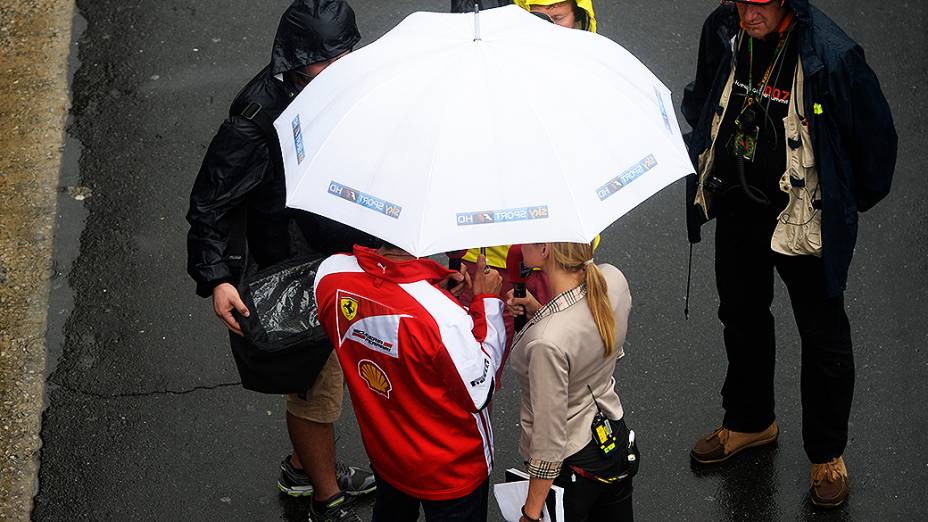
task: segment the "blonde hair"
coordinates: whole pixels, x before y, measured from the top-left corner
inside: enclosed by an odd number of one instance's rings
[[[549,243],[552,254],[552,259],[559,268],[568,272],[585,272],[585,282],[587,290],[587,303],[603,343],[604,347],[604,357],[610,356],[614,351],[616,324],[612,307],[608,295],[608,289],[605,278],[599,268],[592,262],[593,254],[593,243]]]

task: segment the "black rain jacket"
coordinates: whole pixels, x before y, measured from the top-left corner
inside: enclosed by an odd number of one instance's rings
[[[365,242],[356,231],[324,218],[285,208],[285,177],[275,165],[280,164],[280,148],[275,136],[272,143],[256,123],[240,115],[250,103],[258,103],[271,120],[276,119],[299,92],[283,73],[332,58],[355,46],[361,38],[350,5],[341,0],[295,0],[283,14],[274,40],[271,62],[244,86],[231,105],[228,118],[222,124],[209,146],[192,189],[187,217],[190,227],[187,240],[188,258],[187,271],[197,283],[197,295],[208,297],[216,285],[225,282],[237,283],[236,267],[227,258],[244,210],[245,234],[252,259],[262,267],[290,257],[295,245],[288,226],[293,216],[310,247],[325,254],[349,250],[354,241]]]
[[[451,12],[456,13],[473,12],[474,8],[474,4],[478,4],[480,10],[483,10],[513,4],[512,0],[451,0]]]
[[[828,295],[838,296],[845,290],[849,267],[857,239],[858,213],[868,210],[888,194],[894,172],[897,148],[897,137],[890,109],[875,74],[867,64],[863,49],[821,11],[804,0],[789,0],[788,4],[795,12],[805,84],[803,115],[809,120],[812,143],[822,190],[822,221],[823,259]],[[707,19],[702,29],[695,81],[685,88],[681,110],[693,130],[685,139],[693,164],[698,168],[697,157],[711,145],[711,124],[732,66],[733,40],[740,29],[735,4],[725,4],[716,9]],[[700,208],[694,204],[698,180],[694,174],[687,178],[687,225],[690,243],[701,241],[700,227],[706,221]]]

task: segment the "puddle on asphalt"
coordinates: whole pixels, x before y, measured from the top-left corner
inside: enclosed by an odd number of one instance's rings
[[[65,64],[71,36],[73,3],[69,0],[11,0],[0,3],[0,62],[4,65],[0,81],[0,195],[4,199],[0,211],[0,417],[3,421],[0,431],[0,520],[27,519],[35,491],[40,443],[39,434],[44,397],[48,292],[59,272],[52,258],[57,202],[62,149],[62,128],[69,104]]]
[[[73,119],[70,115],[65,126],[64,141],[59,182],[58,205],[52,261],[55,271],[50,287],[48,309],[48,325],[46,337],[48,357],[45,374],[46,378],[54,372],[64,349],[64,327],[73,309],[73,292],[67,280],[73,262],[79,254],[80,238],[89,213],[83,201],[93,196],[89,189],[81,186],[79,162],[83,149],[81,142],[72,135]],[[68,67],[69,95],[74,95],[71,91],[75,73],[80,67],[78,43],[83,36],[87,22],[79,13],[75,13],[73,25]],[[50,391],[55,385],[48,384]]]

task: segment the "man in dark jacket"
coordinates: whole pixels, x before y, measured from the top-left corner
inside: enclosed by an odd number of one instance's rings
[[[290,229],[300,227],[309,246],[325,255],[350,250],[354,242],[365,243],[365,237],[353,230],[318,216],[296,213],[285,208],[285,182],[279,145],[271,123],[315,76],[354,47],[361,39],[351,7],[342,0],[295,0],[283,14],[276,35],[270,64],[249,81],[233,101],[229,114],[209,146],[190,196],[188,246],[188,271],[197,284],[197,295],[212,297],[214,312],[229,327],[233,353],[238,363],[243,355],[241,328],[232,314],[233,309],[247,318],[249,314],[235,287],[241,268],[232,260],[237,236],[244,234],[252,260],[261,268],[289,258],[295,249]],[[362,494],[374,490],[373,475],[356,468],[340,466],[336,476],[333,421],[340,415],[343,387],[341,370],[333,354],[307,394],[289,396],[287,406],[287,426],[295,452],[282,462],[278,489],[293,496],[315,494],[311,510],[315,520],[356,520],[358,515],[344,505],[344,494]]]
[[[774,413],[774,321],[771,312],[774,269],[787,286],[801,339],[801,381],[804,448],[811,462],[811,500],[818,506],[838,506],[848,495],[847,470],[843,461],[854,382],[854,367],[849,325],[842,297],[856,239],[858,216],[888,194],[894,170],[897,140],[891,113],[874,74],[865,61],[863,50],[824,14],[804,0],[739,0],[722,4],[706,20],[701,36],[696,78],[685,90],[682,111],[693,130],[687,142],[697,174],[688,179],[687,203],[689,240],[700,242],[700,226],[711,217],[716,217],[716,274],[728,367],[722,394],[725,413],[721,427],[697,442],[690,455],[701,464],[722,462],[745,448],[773,443],[779,435]]]

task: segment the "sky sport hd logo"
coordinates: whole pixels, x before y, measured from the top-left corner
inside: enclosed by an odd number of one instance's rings
[[[336,196],[345,200],[378,212],[395,219],[399,218],[403,207],[340,184],[331,180],[328,190],[329,194]]]
[[[299,115],[297,115],[292,121],[292,130],[294,139],[295,151],[296,151],[298,164],[301,164],[305,157],[305,151]]]
[[[549,216],[548,206],[536,206],[499,210],[493,210],[463,213],[458,213],[456,216],[458,226],[477,225],[541,219],[547,219]]]
[[[625,171],[620,174],[601,187],[596,191],[597,195],[602,202],[616,193],[620,190],[652,169],[657,165],[657,161],[653,154],[650,154]]]

